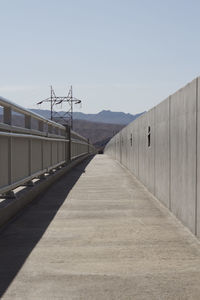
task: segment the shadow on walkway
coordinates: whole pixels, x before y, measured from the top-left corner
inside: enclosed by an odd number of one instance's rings
[[[76,183],[81,175],[85,170],[86,167],[92,159],[93,157],[86,160],[77,166],[65,175],[42,195],[34,200],[6,226],[0,230],[0,299],[13,280],[36,245],[42,237],[50,223],[54,218],[60,207],[62,205],[70,191]]]

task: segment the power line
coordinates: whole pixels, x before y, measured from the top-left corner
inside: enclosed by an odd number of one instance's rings
[[[81,100],[74,97],[73,96],[73,90],[72,85],[70,88],[68,92],[67,96],[57,96],[52,86],[50,86],[50,97],[39,102],[36,104],[40,105],[44,103],[50,103],[50,110],[51,114],[50,116],[51,120],[58,122],[64,125],[69,125],[73,130],[73,106],[77,104],[81,104],[82,102]],[[67,103],[66,111],[62,112],[62,113],[55,110],[56,106],[61,105],[61,108],[63,103]]]

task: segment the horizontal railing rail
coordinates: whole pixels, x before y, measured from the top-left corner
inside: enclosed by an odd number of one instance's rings
[[[23,106],[18,105],[11,101],[0,96],[0,106],[2,106],[4,111],[4,120],[6,121],[8,120],[10,123],[10,118],[8,119],[8,111],[10,114],[10,110],[13,111],[20,113],[26,116],[33,117],[33,118],[46,123],[57,128],[59,128],[63,129],[64,126],[58,123],[51,120],[49,120],[40,115],[22,107]],[[5,121],[4,123],[6,123]]]
[[[90,144],[88,140],[70,129],[68,126],[64,126],[44,118],[24,108],[9,101],[4,98],[0,97],[0,105],[2,108],[0,112],[1,116],[2,116],[0,124],[0,196],[8,193],[19,186],[28,183],[35,178],[67,164],[72,160],[84,155],[96,153],[93,145]],[[22,119],[24,116],[24,127],[20,125],[13,125],[13,119],[16,115],[12,113],[13,111],[22,114]],[[32,128],[32,120],[38,122],[38,128]]]

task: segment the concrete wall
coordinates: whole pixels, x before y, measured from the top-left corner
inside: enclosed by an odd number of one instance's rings
[[[196,235],[200,237],[200,157],[198,154],[200,151],[200,78],[197,78],[153,108],[130,124],[115,136],[112,139],[107,145],[105,149],[105,153],[121,162],[125,166],[168,208]],[[150,141],[147,139],[150,133]]]

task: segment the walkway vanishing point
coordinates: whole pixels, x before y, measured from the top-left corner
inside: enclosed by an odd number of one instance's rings
[[[196,238],[151,195],[139,181],[117,162],[104,155],[98,155],[91,159],[83,162],[73,169],[50,188],[46,193],[35,200],[4,228],[0,231],[0,290],[2,299],[82,299],[87,300],[110,299],[200,299],[200,246]]]

